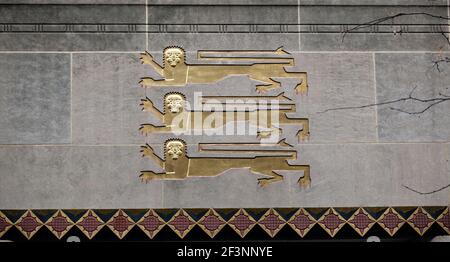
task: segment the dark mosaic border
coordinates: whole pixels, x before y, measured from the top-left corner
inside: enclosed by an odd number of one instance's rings
[[[273,208],[217,209],[125,209],[31,210],[0,210],[0,239],[18,241],[36,240],[52,241],[59,240],[64,241],[69,235],[76,235],[86,240],[109,241],[113,240],[136,241],[159,240],[211,240],[282,239],[286,240],[331,239],[362,239],[374,234],[389,239],[424,239],[439,235],[450,235],[450,222],[449,207],[439,207],[390,207],[338,208]]]

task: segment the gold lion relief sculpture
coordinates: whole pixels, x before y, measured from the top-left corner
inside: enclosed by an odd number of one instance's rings
[[[146,52],[141,54],[141,62],[151,66],[163,79],[159,80],[148,77],[141,78],[140,83],[143,87],[160,86],[183,86],[188,83],[195,84],[201,84],[214,83],[230,75],[247,75],[251,79],[267,83],[256,86],[256,91],[262,93],[280,87],[280,83],[272,79],[272,77],[282,77],[297,78],[301,82],[294,88],[298,94],[306,94],[308,89],[307,80],[307,74],[303,72],[287,72],[286,67],[294,67],[294,58],[290,57],[286,57],[289,53],[280,48],[274,51],[198,51],[198,60],[221,61],[227,62],[224,64],[188,64],[186,61],[186,55],[184,50],[180,47],[166,47],[163,52],[163,66],[154,61],[150,53]],[[216,54],[235,54],[235,56],[213,56]],[[270,55],[264,57],[254,56],[263,53],[267,53]],[[241,61],[247,64],[232,63],[235,61]]]
[[[293,161],[297,159],[297,150],[241,150],[238,152],[263,153],[268,153],[270,154],[261,156],[235,157],[218,157],[214,158],[208,157],[190,157],[187,153],[186,143],[180,139],[168,139],[164,145],[164,160],[156,155],[153,150],[148,144],[141,147],[141,151],[144,156],[156,162],[158,166],[162,168],[163,172],[158,173],[153,171],[141,171],[140,177],[143,182],[147,182],[153,180],[171,180],[184,179],[190,177],[211,177],[219,175],[228,170],[238,168],[247,168],[252,173],[266,176],[267,177],[257,179],[260,186],[265,186],[275,182],[283,180],[283,176],[278,172],[283,171],[303,171],[303,176],[298,180],[298,184],[302,187],[309,187],[311,182],[310,173],[310,167],[307,165],[291,165],[288,160]],[[213,149],[206,150],[201,148],[201,151],[217,151]],[[228,150],[219,150],[223,152]]]
[[[186,102],[184,95],[180,93],[167,93],[164,98],[164,109],[162,113],[155,107],[149,98],[142,99],[140,104],[143,111],[151,112],[155,116],[164,124],[160,126],[146,123],[141,125],[139,130],[143,135],[147,135],[151,133],[172,133],[175,124],[180,125],[175,128],[184,130],[193,129],[195,126],[194,120],[196,112],[201,119],[207,119],[214,115],[214,121],[209,128],[217,128],[222,127],[228,123],[236,121],[236,118],[227,117],[227,111],[207,111],[199,112],[187,111],[185,106]],[[287,113],[295,113],[295,103],[290,104],[283,104],[286,108],[274,109],[266,108],[262,109],[256,107],[242,112],[243,118],[242,120],[256,126],[259,138],[267,138],[276,132],[280,134],[279,124],[300,125],[303,127],[297,134],[299,141],[307,140],[309,136],[309,121],[305,118],[288,118]],[[258,115],[261,111],[267,111],[267,122],[263,125],[258,124]],[[271,116],[273,111],[277,114],[276,125],[273,125]],[[182,114],[182,122],[174,121],[174,119]]]
[[[310,166],[294,164],[298,156],[298,151],[282,139],[275,146],[258,143],[224,143],[214,144],[198,143],[198,155],[188,153],[187,146],[184,140],[177,138],[165,140],[163,157],[158,156],[149,144],[141,147],[142,156],[154,162],[162,171],[145,170],[140,172],[140,179],[144,182],[155,180],[180,180],[192,177],[212,177],[220,175],[231,169],[248,169],[251,173],[265,176],[257,179],[260,186],[265,186],[283,180],[283,172],[303,173],[298,180],[300,187],[309,187],[311,183]],[[140,83],[143,87],[162,86],[184,86],[188,84],[210,84],[215,83],[230,75],[247,75],[250,79],[263,83],[256,86],[256,91],[261,93],[280,88],[282,84],[273,78],[295,78],[299,80],[295,88],[296,94],[306,94],[308,89],[306,72],[290,72],[285,69],[294,66],[294,58],[281,48],[271,51],[198,51],[197,60],[206,62],[203,64],[187,64],[185,51],[181,48],[172,46],[163,50],[163,66],[154,61],[153,57],[147,52],[141,53],[141,63],[152,66],[162,79],[147,77],[141,78]],[[258,106],[231,110],[223,110],[224,103],[216,99],[211,99],[220,106],[209,108],[203,107],[191,110],[183,92],[166,92],[163,98],[163,108],[161,112],[148,97],[141,100],[142,110],[151,113],[159,119],[162,124],[157,125],[146,123],[140,126],[140,132],[145,135],[153,133],[171,133],[175,130],[184,130],[196,129],[196,119],[214,119],[207,123],[206,128],[216,129],[237,121],[244,121],[256,127],[259,138],[271,137],[276,132],[282,132],[280,125],[289,125],[302,126],[297,135],[300,141],[309,138],[309,120],[305,118],[292,118],[288,115],[296,112],[296,104],[290,100],[286,103],[279,103],[275,100],[269,104],[264,103],[266,98],[285,98],[282,92],[277,96],[214,96],[221,98],[250,98]],[[233,115],[241,112],[240,119],[229,116],[230,111]],[[202,103],[209,103],[206,97],[202,97]],[[202,122],[200,129],[205,129]],[[217,60],[223,64],[216,64]],[[260,119],[267,120],[260,123]],[[224,104],[229,105],[229,100]]]

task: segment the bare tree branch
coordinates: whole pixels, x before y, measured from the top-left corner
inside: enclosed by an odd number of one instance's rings
[[[449,44],[450,44],[450,39],[448,34],[445,34],[445,32],[441,32],[441,33],[445,39],[446,39]]]
[[[394,105],[401,102],[410,101],[426,104],[427,106],[421,110],[413,111],[404,110],[396,107],[388,107],[392,110],[412,115],[417,115],[422,114],[431,108],[442,103],[450,100],[450,95],[439,93],[438,97],[423,99],[414,96],[415,86],[408,96],[383,102],[370,104],[359,106],[352,106],[332,108],[317,113],[325,113],[331,111],[341,110],[360,109],[385,105]],[[389,21],[393,22],[395,18],[405,16],[425,16],[439,19],[449,21],[450,17],[446,17],[423,12],[413,12],[411,13],[399,13],[391,16],[387,16],[363,23],[348,29],[343,32],[341,41],[343,42],[348,33],[383,23]],[[423,195],[434,194],[450,187],[450,184],[429,192],[422,192],[402,184],[402,186],[411,191]],[[450,57],[445,57],[433,61],[433,67],[440,73],[441,71],[440,64],[445,63],[450,63]],[[441,31],[435,33],[440,33],[445,39],[450,46],[450,32]],[[399,31],[393,30],[393,35],[402,34],[402,30]]]
[[[441,103],[445,102],[450,101],[450,96],[442,93],[439,93],[438,97],[423,99],[414,96],[414,92],[417,87],[414,87],[407,97],[404,97],[397,99],[376,103],[359,106],[354,106],[340,107],[327,109],[323,111],[317,113],[325,113],[331,111],[343,110],[358,109],[368,108],[370,107],[387,105],[391,104],[395,104],[401,102],[411,101],[420,103],[428,105],[422,110],[416,111],[409,111],[397,108],[398,107],[390,107],[391,110],[393,110],[412,115],[416,115],[421,114],[425,112],[431,108]]]
[[[395,18],[399,17],[410,16],[425,16],[434,18],[448,21],[450,18],[445,16],[436,15],[424,12],[412,12],[408,13],[398,13],[394,15],[383,17],[366,22],[353,27],[346,30],[342,33],[342,37],[341,41],[343,42],[347,34],[358,30],[370,27],[374,25],[378,25],[382,23],[387,21],[391,21],[392,22]],[[449,45],[450,45],[450,41],[449,36],[444,33],[446,32],[441,32],[442,36],[445,38]],[[394,32],[394,34],[401,33],[401,31],[399,32]]]
[[[429,105],[425,108],[423,110],[417,111],[408,111],[397,108],[391,107],[389,108],[392,110],[404,113],[412,115],[422,114],[423,113],[432,107],[436,105],[446,101],[447,100],[440,100],[442,101],[435,102]]]
[[[443,63],[450,63],[450,57],[443,57],[445,58],[441,58],[437,60],[432,61],[433,65],[432,67],[436,69],[439,73],[441,72],[440,65]]]
[[[421,192],[405,185],[401,185],[404,187],[409,190],[422,195],[426,195],[436,193],[446,189],[450,187],[450,184],[447,185],[436,190],[435,190],[428,192]]]

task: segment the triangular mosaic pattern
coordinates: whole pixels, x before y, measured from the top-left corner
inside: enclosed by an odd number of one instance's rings
[[[419,207],[411,214],[407,221],[410,226],[417,232],[421,235],[423,235],[431,226],[434,222],[432,218],[423,208]]]
[[[148,210],[144,216],[137,222],[137,226],[151,239],[153,239],[158,232],[166,225],[166,222],[153,210]]]
[[[450,233],[450,212],[448,207],[437,217],[436,221],[449,235]]]
[[[107,225],[114,234],[120,239],[121,239],[132,229],[135,224],[133,220],[122,210],[118,210],[110,219],[107,223]]]
[[[226,221],[213,209],[209,209],[205,215],[197,222],[201,229],[202,229],[212,238],[214,238],[222,229],[226,224]]]
[[[241,209],[228,221],[228,225],[234,230],[243,238],[244,238],[256,224],[256,220],[251,216],[249,214],[245,209]]]
[[[74,222],[62,211],[58,210],[49,218],[45,224],[46,227],[59,239],[60,239],[74,226]]]
[[[269,209],[259,220],[258,223],[263,229],[266,232],[272,237],[273,237],[283,228],[286,223],[286,222],[283,218],[278,212],[273,209]]]
[[[405,219],[397,212],[395,208],[388,208],[378,220],[378,224],[384,229],[388,232],[388,234],[392,236],[402,227],[405,222]]]
[[[213,240],[226,227],[231,228],[239,237],[244,238],[257,226],[267,233],[269,237],[275,238],[282,229],[295,231],[300,239],[306,237],[310,230],[317,227],[327,233],[331,239],[338,237],[343,226],[347,224],[362,238],[366,235],[376,223],[387,232],[393,238],[402,227],[408,226],[416,232],[418,237],[422,236],[432,227],[439,226],[444,233],[450,234],[450,215],[448,207],[374,207],[326,208],[284,208],[200,209],[129,209],[101,210],[97,209],[69,210],[0,210],[0,240],[8,240],[8,232],[14,227],[25,236],[25,239],[32,240],[38,231],[45,227],[54,235],[56,240],[63,240],[73,228],[78,228],[89,239],[94,239],[101,230],[108,230],[116,236],[118,240],[122,239],[135,227],[139,228],[149,239],[154,239],[165,226],[171,229],[180,239],[185,238],[194,227],[199,227]]]
[[[180,210],[173,215],[173,216],[167,223],[169,226],[180,238],[184,238],[195,225],[196,223],[187,212],[182,209],[180,209]]]
[[[376,220],[366,211],[362,208],[360,208],[355,212],[354,212],[352,216],[347,220],[348,224],[361,236],[364,236],[376,222]]]
[[[78,221],[76,224],[79,229],[90,239],[92,239],[100,230],[102,228],[106,225],[105,224],[97,214],[92,210],[88,210]]]
[[[2,237],[13,225],[14,224],[10,221],[8,217],[1,212],[0,213],[0,237]]]
[[[16,228],[19,229],[20,232],[24,234],[26,238],[30,239],[33,235],[37,233],[37,232],[43,225],[42,221],[30,210],[28,210],[21,216],[15,224]]]
[[[339,230],[345,225],[346,221],[335,209],[331,208],[326,211],[318,221],[319,225],[332,237],[334,237]]]
[[[288,224],[300,237],[304,237],[309,231],[316,223],[316,222],[315,218],[308,213],[305,209],[301,208],[302,209],[298,209],[296,213],[289,219]]]

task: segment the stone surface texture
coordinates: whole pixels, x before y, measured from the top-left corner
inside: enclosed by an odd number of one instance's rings
[[[62,1],[58,0],[0,1],[0,209],[149,208],[330,207],[382,206],[444,206],[450,204],[449,188],[430,194],[420,194],[409,189],[428,193],[450,184],[450,43],[441,32],[449,32],[449,21],[437,18],[449,16],[448,0],[425,1],[285,0],[276,5],[267,0],[229,1],[201,0],[133,0],[121,1],[85,0]],[[217,176],[142,183],[138,178],[140,170],[158,170],[156,163],[141,157],[140,146],[148,143],[161,158],[164,154],[162,142],[175,136],[171,134],[154,134],[144,137],[138,132],[141,123],[159,123],[157,118],[139,107],[142,98],[148,97],[162,110],[162,96],[169,92],[182,92],[190,102],[194,99],[194,91],[202,91],[210,96],[231,95],[257,95],[255,88],[258,83],[244,75],[232,75],[207,85],[193,83],[183,87],[159,87],[144,89],[138,83],[141,77],[161,78],[156,72],[139,61],[140,52],[148,50],[158,62],[162,63],[162,50],[167,46],[182,46],[187,52],[188,63],[199,63],[196,50],[274,50],[282,46],[295,57],[295,64],[289,71],[308,72],[309,93],[302,96],[294,93],[295,79],[273,79],[281,83],[281,89],[269,91],[266,95],[275,96],[282,91],[295,102],[297,110],[291,117],[309,118],[310,124],[310,140],[298,142],[294,127],[286,127],[280,137],[293,146],[299,157],[293,164],[311,165],[311,188],[303,189],[296,183],[303,173],[285,173],[283,181],[259,188],[256,180],[262,176],[243,168],[229,170]],[[188,154],[194,157],[209,155],[197,152],[198,143],[258,143],[256,136],[180,136],[187,142]],[[385,20],[377,26],[370,24],[373,20],[400,13],[408,14]],[[369,24],[354,32],[342,33],[361,24]]]

